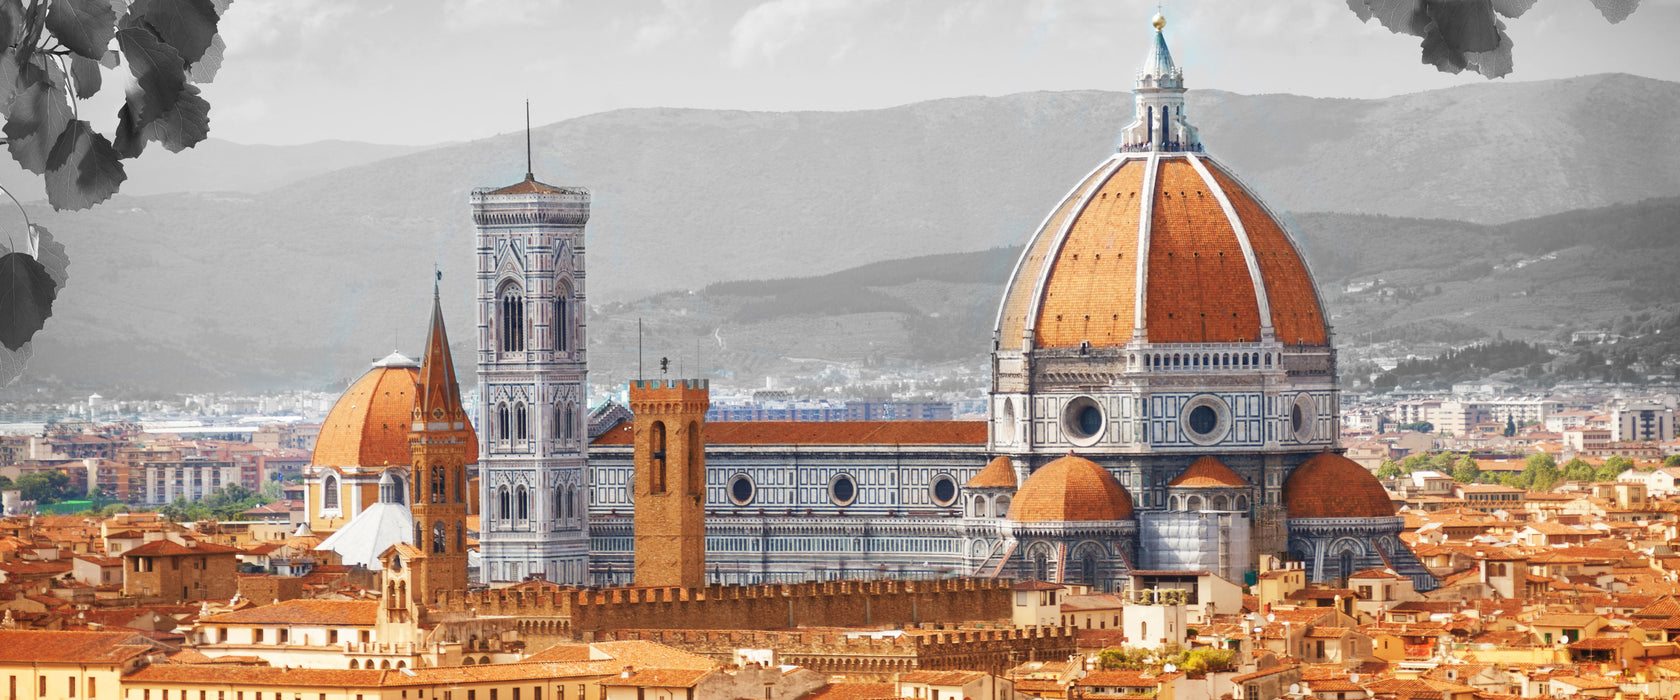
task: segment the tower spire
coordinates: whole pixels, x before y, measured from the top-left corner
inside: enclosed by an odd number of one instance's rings
[[[441,270],[438,270],[434,287],[434,304],[418,381],[414,421],[415,429],[429,431],[454,431],[463,429],[465,418],[441,309],[440,291]]]
[[[534,180],[532,161],[532,147],[530,117],[529,99],[525,100],[525,131],[527,151],[527,167],[526,180]]]

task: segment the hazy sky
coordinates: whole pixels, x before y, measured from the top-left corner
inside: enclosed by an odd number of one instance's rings
[[[519,129],[527,96],[538,124],[616,108],[658,106],[778,110],[875,108],[940,97],[1045,90],[1126,89],[1146,50],[1155,0],[317,0],[238,0],[225,16],[226,64],[205,95],[213,102],[212,137],[247,143],[298,143],[329,139],[411,144],[466,140]],[[1485,80],[1476,75],[1445,75],[1419,64],[1418,40],[1360,22],[1342,0],[1171,0],[1163,3],[1169,39],[1190,85],[1247,93],[1287,92],[1317,96],[1377,97]],[[1541,0],[1524,17],[1507,22],[1515,47],[1515,80],[1534,80],[1619,71],[1680,82],[1680,0],[1645,0],[1629,20],[1611,26],[1587,0]]]

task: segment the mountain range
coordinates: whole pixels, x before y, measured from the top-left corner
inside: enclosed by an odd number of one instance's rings
[[[945,99],[871,111],[771,113],[673,109],[622,110],[582,117],[534,129],[535,171],[544,182],[590,187],[594,202],[587,243],[592,358],[601,379],[617,376],[636,319],[678,308],[677,297],[747,299],[719,282],[810,278],[927,255],[976,254],[968,278],[852,291],[859,305],[927,307],[949,294],[950,312],[928,311],[899,349],[886,340],[898,309],[883,308],[862,331],[843,323],[830,343],[773,311],[802,299],[803,291],[766,295],[719,318],[753,338],[759,363],[790,345],[795,360],[837,360],[844,338],[883,334],[864,361],[958,359],[989,340],[989,313],[956,311],[956,306],[993,306],[1010,264],[1008,249],[1021,244],[1060,195],[1107,154],[1131,111],[1128,93],[1088,91]],[[70,280],[35,345],[29,381],[105,392],[338,386],[394,347],[414,352],[421,342],[434,265],[443,270],[444,309],[463,359],[474,344],[472,231],[466,202],[472,188],[510,184],[525,173],[524,134],[381,155],[359,146],[344,168],[312,157],[234,157],[220,191],[184,174],[132,179],[117,198],[86,212],[54,213],[32,204],[31,217],[52,229],[71,257]],[[1229,164],[1279,209],[1292,211],[1322,285],[1363,275],[1448,293],[1456,283],[1436,273],[1472,264],[1462,249],[1487,249],[1486,259],[1555,252],[1574,235],[1609,266],[1620,259],[1641,272],[1663,261],[1596,241],[1594,208],[1680,194],[1680,85],[1620,74],[1555,81],[1481,84],[1368,101],[1191,90],[1188,110],[1211,154]],[[1370,312],[1330,298],[1342,336],[1444,315],[1430,306]],[[749,372],[704,351],[702,339],[673,331],[665,342],[706,368]],[[316,164],[272,181],[230,173],[279,161]],[[1545,242],[1500,233],[1558,215]],[[811,319],[865,314],[812,308]],[[1474,310],[1452,322],[1488,327]],[[1489,313],[1495,323],[1544,324],[1525,320]],[[729,336],[715,324],[709,344]]]

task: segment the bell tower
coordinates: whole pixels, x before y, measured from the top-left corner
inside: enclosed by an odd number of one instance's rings
[[[533,179],[529,168],[524,180],[503,188],[474,190],[471,200],[477,250],[479,419],[484,435],[480,456],[481,580],[492,585],[507,585],[533,577],[565,585],[587,584],[589,547],[586,468],[588,432],[584,243],[591,198],[584,188],[551,186]]]
[[[412,601],[423,604],[435,601],[440,591],[465,590],[468,584],[465,522],[467,515],[467,466],[477,455],[476,437],[461,401],[438,296],[435,289],[431,321],[420,371],[416,383],[416,393],[409,438],[413,473],[411,508],[415,529],[414,546],[418,551],[411,563]]]
[[[705,581],[705,416],[709,406],[708,380],[694,380],[636,380],[630,385],[629,400],[634,416],[634,586],[701,587]]]

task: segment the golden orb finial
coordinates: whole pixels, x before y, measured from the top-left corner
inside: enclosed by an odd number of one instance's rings
[[[1157,31],[1161,31],[1164,27],[1166,23],[1166,20],[1160,12],[1157,12],[1152,19],[1151,23]]]

